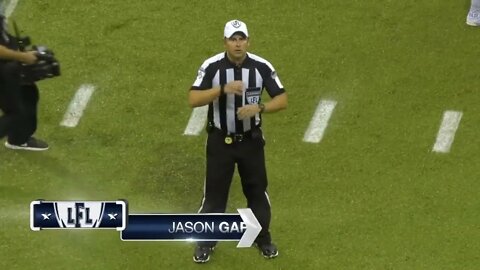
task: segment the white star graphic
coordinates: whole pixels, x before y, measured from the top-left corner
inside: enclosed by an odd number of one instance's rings
[[[51,213],[43,213],[45,214],[41,214],[43,218],[43,220],[50,220],[50,218],[49,218],[51,215]]]

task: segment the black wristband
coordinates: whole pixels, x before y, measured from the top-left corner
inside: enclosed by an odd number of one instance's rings
[[[225,93],[225,84],[221,84],[220,87],[220,96],[224,95]]]

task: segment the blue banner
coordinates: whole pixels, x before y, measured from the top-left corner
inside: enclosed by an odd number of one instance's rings
[[[143,241],[147,240],[168,241],[239,241],[238,247],[250,247],[262,228],[250,209],[238,209],[239,214],[135,214],[129,215],[129,221],[126,229],[121,232],[121,239],[126,240]]]

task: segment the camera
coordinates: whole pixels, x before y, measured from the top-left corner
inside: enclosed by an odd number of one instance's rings
[[[36,53],[37,58],[37,62],[33,64],[27,65],[22,63],[22,70],[21,75],[23,83],[32,83],[41,80],[58,76],[60,76],[60,67],[59,63],[55,57],[53,52],[44,46],[33,46],[32,48]]]
[[[52,78],[60,75],[60,65],[58,61],[55,57],[53,51],[44,46],[37,46],[33,45],[31,49],[36,52],[37,61],[33,64],[22,64],[21,73],[22,82],[25,84],[30,84],[43,79]],[[15,22],[13,22],[14,25],[15,35],[16,36],[12,38],[16,41],[17,46],[20,51],[26,51],[26,48],[32,44],[28,36],[21,37],[18,30],[17,26]]]

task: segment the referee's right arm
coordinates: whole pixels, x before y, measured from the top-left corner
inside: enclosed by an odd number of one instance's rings
[[[223,94],[231,93],[242,96],[244,87],[243,81],[238,80],[234,81],[228,83],[224,85],[223,92],[221,86],[217,86],[206,90],[196,89],[198,87],[192,86],[189,92],[189,104],[192,108],[201,106],[206,105],[210,103],[218,97]]]
[[[221,86],[212,86],[212,79],[213,77],[211,63],[207,59],[201,66],[198,71],[198,75],[190,89],[188,99],[189,106],[193,108],[203,106],[208,104],[221,95]]]
[[[221,95],[221,86],[217,86],[212,88],[204,90],[197,89],[191,88],[189,92],[188,103],[189,101],[189,106],[193,108],[203,106],[208,104]]]

